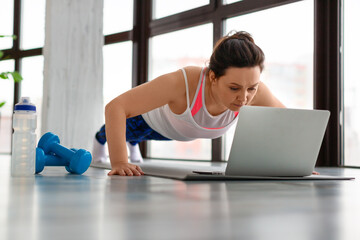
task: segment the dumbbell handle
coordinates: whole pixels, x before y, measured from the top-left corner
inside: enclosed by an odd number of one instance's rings
[[[75,152],[70,149],[67,148],[57,143],[52,143],[50,146],[51,151],[57,155],[62,158],[66,161],[65,159],[67,159],[67,165],[74,154]]]
[[[62,158],[52,155],[46,155],[45,162],[45,166],[66,166],[68,165],[68,161],[66,159]]]

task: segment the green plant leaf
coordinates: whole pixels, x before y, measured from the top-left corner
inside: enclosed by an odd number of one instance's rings
[[[23,80],[22,76],[16,71],[14,72],[10,72],[10,73],[12,76],[15,82],[19,82]]]
[[[4,54],[3,51],[0,51],[0,60],[2,58]]]
[[[17,38],[17,36],[15,35],[0,35],[0,38],[10,37],[14,39],[15,41]]]
[[[3,72],[1,73],[0,74],[0,78],[4,79],[8,79],[8,73],[7,72]]]
[[[6,102],[4,101],[2,102],[0,102],[0,108],[4,106]]]

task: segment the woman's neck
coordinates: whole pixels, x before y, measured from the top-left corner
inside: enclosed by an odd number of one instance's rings
[[[205,82],[206,80],[204,92],[205,96],[205,103],[207,111],[213,116],[215,116],[219,115],[227,110],[228,109],[224,106],[219,104],[219,101],[213,91],[215,91],[214,90],[211,83],[209,78],[209,74],[207,74],[206,77]]]

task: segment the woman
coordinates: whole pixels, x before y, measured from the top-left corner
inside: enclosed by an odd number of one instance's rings
[[[285,107],[259,79],[264,66],[264,55],[261,49],[257,46],[249,33],[245,32],[236,32],[219,40],[214,48],[207,68],[195,67],[186,67],[177,71],[163,75],[149,82],[136,87],[113,99],[105,108],[105,124],[97,134],[94,143],[93,157],[95,161],[102,161],[105,157],[105,144],[107,140],[112,170],[107,175],[137,176],[144,174],[139,166],[128,163],[126,141],[129,147],[131,162],[141,162],[142,160],[138,145],[142,140],[169,140],[188,141],[200,138],[216,138],[222,135],[236,122],[237,114],[241,107],[245,105],[279,107]]]

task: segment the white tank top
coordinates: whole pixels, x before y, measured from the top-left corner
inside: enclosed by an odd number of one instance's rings
[[[147,124],[154,130],[167,138],[180,141],[189,141],[200,138],[206,138],[213,139],[222,136],[237,120],[238,112],[235,112],[228,110],[217,116],[212,116],[207,110],[205,104],[205,90],[206,70],[204,67],[201,72],[199,81],[192,105],[189,104],[189,93],[187,76],[185,70],[181,69],[184,75],[186,88],[187,108],[182,114],[176,114],[172,112],[168,104],[148,112],[142,115]]]

